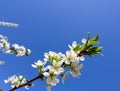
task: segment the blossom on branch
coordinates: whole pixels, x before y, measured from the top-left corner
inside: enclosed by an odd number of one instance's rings
[[[26,49],[24,46],[20,46],[17,44],[12,44],[12,45],[11,47],[7,37],[2,35],[0,35],[0,51],[7,54],[16,54],[16,56],[19,56],[30,55],[31,51],[30,49]]]
[[[8,79],[3,81],[6,83],[10,82],[12,85],[11,86],[12,88],[21,86],[23,84],[27,82],[27,81],[22,75],[18,75],[17,77],[17,75],[12,75],[14,76],[8,77]]]
[[[84,56],[85,57],[86,55],[91,57],[92,56],[97,54],[101,55],[102,47],[96,46],[94,45],[98,44],[98,35],[90,39],[90,35],[88,32],[88,38],[86,39],[82,39],[82,43],[81,45],[79,44],[75,41],[73,41],[72,45],[69,45],[69,48],[71,48],[64,53],[66,54],[60,53],[62,52],[57,53],[52,51],[46,52],[45,51],[43,61],[41,60],[39,60],[33,64],[31,64],[32,67],[38,69],[38,73],[39,75],[31,80],[28,81],[27,82],[25,78],[22,83],[19,80],[19,76],[16,76],[16,75],[9,78],[7,79],[9,80],[5,80],[5,83],[11,82],[12,87],[15,87],[9,91],[13,91],[19,88],[24,86],[28,86],[28,84],[30,84],[34,81],[38,79],[41,79],[41,81],[45,81],[47,90],[50,91],[52,86],[56,86],[60,81],[59,79],[61,76],[62,80],[62,83],[64,83],[64,80],[68,78],[68,74],[71,74],[73,78],[74,76],[75,78],[80,76],[83,68],[83,62],[81,62],[85,60]],[[17,45],[19,44],[13,44],[11,50],[14,50],[15,53],[20,56],[24,54],[26,54],[26,49],[22,46]],[[30,51],[30,50],[27,50],[29,55]]]

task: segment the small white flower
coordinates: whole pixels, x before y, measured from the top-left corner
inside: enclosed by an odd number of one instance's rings
[[[15,49],[11,51],[15,51],[16,55],[16,56],[20,56],[29,55],[31,53],[30,49],[27,49],[23,46],[19,46],[18,44],[14,44],[11,46]]]
[[[77,47],[77,45],[78,45],[76,41],[73,41],[72,46],[68,45],[70,49],[73,49]]]
[[[9,44],[7,40],[3,38],[3,39],[0,40],[1,44],[0,42],[0,47],[4,47],[5,51],[7,48],[8,50],[10,46],[10,42]]]
[[[17,51],[17,56],[21,56],[25,55],[26,50],[24,46],[19,46],[19,47]]]
[[[72,50],[68,51],[66,51],[66,55],[63,59],[66,64],[70,64],[72,62],[78,61],[78,58],[76,53]]]
[[[47,66],[47,67],[49,70],[50,71],[54,73],[55,75],[59,75],[60,73],[64,72],[64,70],[61,66],[63,62],[63,61],[56,62],[56,60],[53,60],[52,65]]]
[[[55,86],[58,82],[59,84],[59,79],[55,76],[49,76],[51,77],[47,77],[46,82],[48,84],[51,86]]]
[[[48,52],[50,53],[44,53],[44,58],[45,56],[44,61],[49,61],[58,60],[58,61],[62,59],[65,55],[60,52],[58,53],[51,51]]]
[[[32,64],[33,69],[34,68],[38,68],[42,67],[47,63],[40,60],[36,61],[38,62],[34,62],[34,64]]]
[[[11,83],[11,87],[14,88],[14,87],[18,87],[23,84],[26,83],[26,79],[21,75],[20,76],[14,75],[10,77],[8,77],[8,79],[3,81],[6,83],[10,82]]]
[[[70,73],[73,77],[77,77],[81,75],[81,71],[83,67],[83,64],[78,65],[78,63],[72,63],[71,66]]]
[[[46,76],[46,83],[47,87],[46,85],[48,91],[50,91],[52,86],[55,86],[58,82],[59,84],[59,79],[57,77],[54,73],[55,72],[50,71],[48,72],[44,72],[43,75]]]

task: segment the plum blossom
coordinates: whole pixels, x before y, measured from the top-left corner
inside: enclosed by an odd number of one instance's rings
[[[13,51],[15,51],[17,57],[18,56],[29,55],[31,53],[30,49],[26,49],[24,46],[20,46],[17,44],[12,44]]]
[[[92,48],[94,48],[94,45],[91,49],[96,51],[92,53],[93,54],[89,53],[87,55],[86,51],[83,50],[85,50],[89,51],[89,48],[86,42],[88,42],[87,41],[92,43],[89,39],[89,37],[88,36],[88,40],[84,39],[82,39],[82,45],[77,44],[76,40],[75,42],[74,40],[71,46],[69,45],[70,50],[66,51],[66,53],[64,54],[60,52],[58,53],[51,51],[47,52],[49,53],[44,53],[44,61],[39,60],[33,64],[30,65],[34,68],[37,68],[39,71],[39,75],[31,80],[27,81],[23,76],[19,75],[20,76],[14,75],[10,77],[6,80],[3,81],[6,83],[10,82],[12,88],[17,87],[19,88],[25,85],[24,83],[28,83],[27,84],[27,87],[29,82],[30,84],[34,81],[38,79],[41,79],[41,81],[45,81],[46,83],[46,87],[48,91],[51,91],[51,87],[54,86],[56,86],[59,82],[59,77],[63,78],[62,79],[62,83],[64,83],[64,80],[68,78],[68,74],[70,74],[75,78],[80,76],[83,66],[84,65],[80,62],[85,60],[84,55],[86,53],[86,55],[90,56],[92,55],[99,54],[101,52],[101,48],[95,46],[96,50]],[[10,46],[8,42],[7,38],[3,37],[5,36],[0,35],[0,48],[2,48],[9,49],[4,52],[9,53],[14,53],[18,56],[29,55],[31,53],[30,49],[26,49],[24,46],[20,46],[17,44],[13,44],[11,49]],[[97,36],[93,38],[97,40],[94,42],[98,42],[97,41],[98,36]],[[83,55],[80,54],[84,53],[83,54]]]
[[[8,43],[8,38],[5,36],[0,35],[0,48],[2,51],[7,50],[9,49],[10,45],[9,41]]]
[[[54,60],[53,59],[52,65],[47,66],[47,68],[51,71],[56,75],[58,75],[63,72],[64,72],[64,71],[63,67],[61,67],[63,63],[63,61],[56,62],[58,61]]]
[[[34,62],[34,64],[30,65],[34,68],[38,68],[45,67],[43,66],[47,63],[44,61],[39,60],[36,62]]]
[[[59,80],[55,74],[51,71],[47,72],[44,72],[43,74],[46,78],[46,86],[48,91],[51,91],[51,87],[57,85],[55,84],[59,83]]]
[[[58,60],[58,61],[62,59],[65,55],[60,52],[58,53],[51,51],[48,52],[50,53],[44,53],[44,58],[45,56],[44,61],[49,61]]]
[[[68,50],[70,51],[66,51],[66,55],[63,59],[66,64],[70,64],[72,62],[78,62],[81,61],[79,60],[84,61],[84,57],[83,56],[79,57],[77,56],[77,52],[76,54],[73,50]]]
[[[81,75],[81,71],[83,67],[83,64],[78,65],[78,63],[72,63],[71,66],[70,70],[70,74],[74,77],[77,77]]]
[[[8,77],[8,79],[3,81],[6,83],[10,83],[9,82],[11,83],[11,87],[14,88],[14,87],[18,87],[23,84],[27,82],[27,81],[22,75],[18,75],[17,77],[17,75],[12,75],[14,76]]]
[[[20,46],[17,44],[12,44],[12,46],[10,49],[10,43],[8,42],[8,38],[6,36],[0,35],[0,51],[7,54],[14,54],[15,52],[16,56],[19,56],[30,55],[31,51],[30,49],[26,49],[24,46]]]

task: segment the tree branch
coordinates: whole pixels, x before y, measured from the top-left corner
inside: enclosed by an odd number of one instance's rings
[[[31,86],[32,84],[31,83],[36,80],[41,79],[42,80],[44,76],[42,73],[40,74],[34,78],[19,86],[20,87],[15,87],[8,91],[15,91],[15,90],[25,86]],[[84,49],[80,51],[77,56],[79,57],[85,55],[86,49]],[[63,63],[62,66],[65,66],[65,63]],[[47,71],[48,71],[48,70],[47,69]]]

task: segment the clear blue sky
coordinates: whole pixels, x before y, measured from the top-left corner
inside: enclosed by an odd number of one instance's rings
[[[68,48],[68,44],[71,44],[73,40],[75,40],[80,43],[82,38],[87,36],[87,32],[91,32],[92,36],[96,34],[100,34],[100,45],[103,46],[103,51],[104,57],[99,56],[95,56],[92,58],[87,57],[84,63],[84,66],[82,74],[79,79],[75,79],[71,77],[66,81],[64,85],[60,84],[52,88],[52,91],[120,91],[120,53],[120,38],[119,40],[120,32],[120,0],[0,0],[0,21],[6,21],[18,23],[21,26],[18,28],[0,27],[0,34],[8,36],[11,43],[17,43],[31,49],[32,53],[29,57],[17,57],[14,55],[7,55],[0,53],[0,60],[5,60],[5,65],[0,66],[0,87],[4,89],[4,91],[8,91],[10,88],[10,84],[4,84],[2,79],[6,79],[9,76],[15,74],[23,74],[26,78],[31,79],[37,75],[37,70],[33,69],[31,66],[32,63],[39,59],[43,59],[43,53],[51,50],[58,52],[60,51],[64,53]],[[46,91],[44,82],[36,81],[35,86],[29,89],[29,91]],[[23,88],[17,91],[27,91]]]

